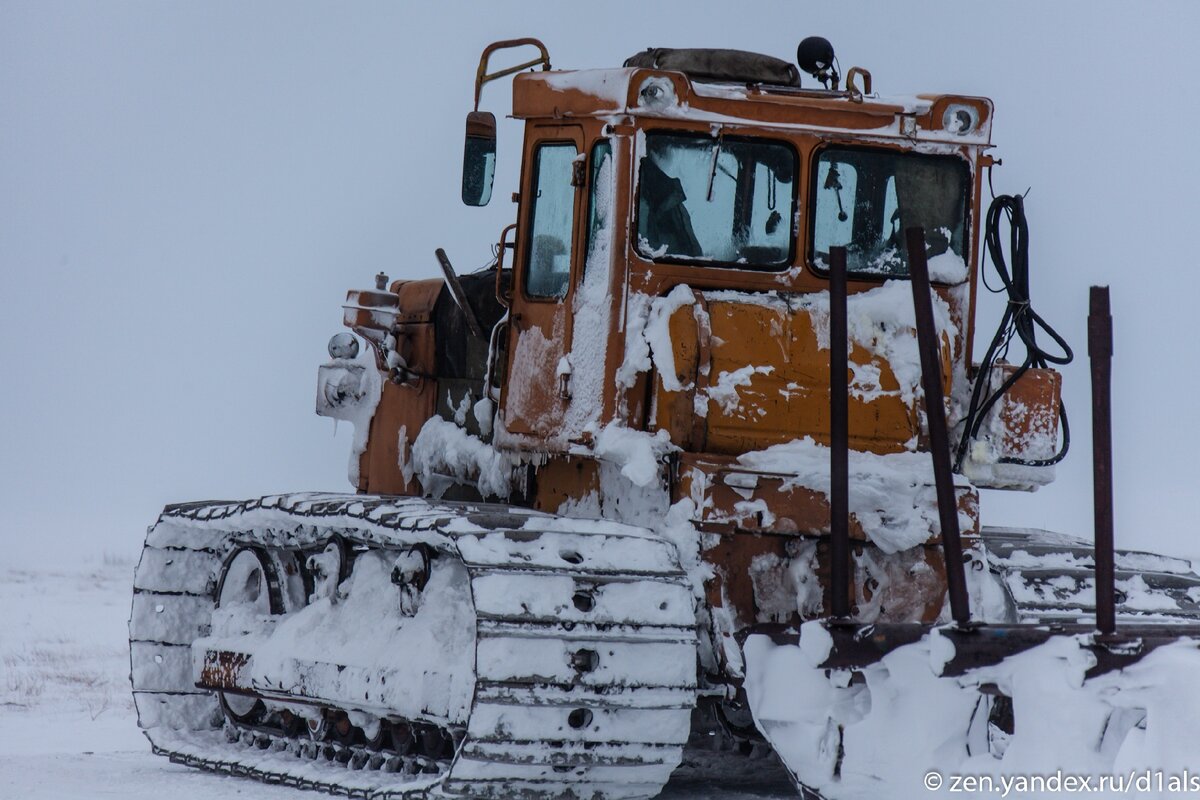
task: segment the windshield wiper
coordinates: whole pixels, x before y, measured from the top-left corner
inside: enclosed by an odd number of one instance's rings
[[[839,212],[838,215],[838,220],[842,222],[846,221],[848,216],[844,209],[841,195],[842,185],[840,181],[840,175],[835,162],[830,162],[823,189],[834,189]]]
[[[716,138],[716,143],[710,163],[710,168],[707,184],[706,201],[712,202],[713,185],[718,164],[718,160],[721,150],[723,131],[719,131]]]

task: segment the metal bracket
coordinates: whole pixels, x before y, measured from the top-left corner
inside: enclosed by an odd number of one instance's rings
[[[462,286],[443,248],[437,248],[435,253],[444,274],[446,284],[455,303],[463,313],[471,334],[477,338],[484,339],[488,338],[478,320],[473,309],[470,305]]]
[[[535,38],[529,37],[516,39],[497,41],[487,46],[481,55],[476,77],[474,110],[478,111],[480,103],[482,89],[485,84],[497,79],[540,65],[544,71],[550,70],[551,66],[547,49],[541,41]],[[493,73],[487,72],[491,55],[499,50],[516,48],[524,45],[535,46],[540,52],[540,57]]]
[[[870,72],[860,67],[852,67],[848,72],[846,76],[846,88],[849,93],[849,99],[853,102],[862,103],[865,95],[872,95],[872,78]],[[862,83],[861,89],[855,85],[855,78],[860,78]]]

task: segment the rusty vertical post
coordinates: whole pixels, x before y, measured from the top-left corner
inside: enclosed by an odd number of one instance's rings
[[[830,260],[830,306],[829,329],[830,371],[830,441],[831,483],[830,498],[831,520],[831,616],[837,619],[845,619],[850,617],[850,560],[848,484],[848,351],[846,253],[845,247],[831,247],[829,252]]]
[[[954,491],[940,362],[940,352],[934,320],[923,227],[911,227],[906,230],[909,267],[914,303],[915,319],[922,373],[922,384],[932,460],[951,612],[954,622],[965,624],[970,621],[970,611],[966,585],[956,499]]]
[[[1097,630],[1103,635],[1115,634],[1114,539],[1113,512],[1111,418],[1111,361],[1113,349],[1109,287],[1094,286],[1090,288],[1088,327],[1088,348],[1091,371],[1093,441],[1094,542]]]

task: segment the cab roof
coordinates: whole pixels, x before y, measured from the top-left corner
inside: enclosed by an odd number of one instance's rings
[[[586,117],[600,118],[641,117],[687,120],[707,123],[807,129],[963,145],[989,146],[993,105],[988,98],[940,94],[883,97],[854,90],[807,89],[778,83],[726,80],[709,74],[701,78],[679,70],[657,67],[627,66],[622,68],[567,71],[557,70],[521,73],[514,78],[513,116],[519,119]],[[636,56],[627,63],[647,60]]]

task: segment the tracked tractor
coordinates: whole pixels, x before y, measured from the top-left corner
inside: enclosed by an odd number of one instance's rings
[[[362,797],[654,797],[688,753],[775,754],[806,797],[914,796],[926,770],[1115,769],[1155,754],[1164,769],[1179,763],[1195,716],[1173,707],[1169,687],[1196,672],[1200,579],[1185,560],[1112,549],[1106,390],[1111,341],[1106,291],[1093,292],[1098,541],[981,525],[979,488],[1032,491],[1050,482],[1070,440],[1056,369],[1074,354],[1032,309],[1022,198],[986,200],[994,106],[983,97],[936,94],[881,98],[861,67],[840,75],[828,41],[811,37],[798,48],[797,63],[735,50],[644,50],[614,69],[557,71],[537,39],[497,42],[483,51],[465,133],[461,199],[470,207],[490,202],[498,149],[495,115],[479,110],[485,85],[512,74],[512,116],[525,124],[513,223],[499,235],[494,264],[461,276],[441,249],[436,278],[376,281],[347,295],[343,323],[318,374],[317,414],[354,424],[349,491],[169,505],[149,532],[135,580],[130,628],[133,689],[141,725],[157,752],[185,764]],[[980,364],[972,360],[984,243],[1009,307]],[[494,55],[523,49],[531,60],[494,70]]]

